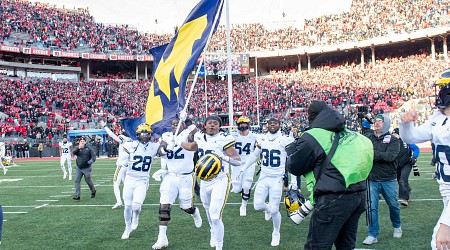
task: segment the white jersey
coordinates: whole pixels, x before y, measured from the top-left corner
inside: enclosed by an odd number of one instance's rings
[[[450,196],[450,118],[438,111],[437,111],[423,124],[417,127],[414,127],[413,122],[406,124],[399,120],[400,135],[403,141],[409,144],[415,144],[430,141],[434,144],[433,150],[433,154],[436,159],[436,163],[437,181],[440,186],[440,192],[442,196]]]
[[[124,152],[118,161],[122,166],[126,165],[128,168],[126,175],[138,179],[149,179],[149,175],[152,163],[154,158],[157,154],[157,152],[159,145],[158,143],[150,142],[146,145],[137,141],[132,141],[130,142],[126,142],[123,147]]]
[[[199,158],[206,154],[211,153],[214,151],[221,151],[226,156],[225,150],[235,145],[235,138],[231,135],[225,132],[220,132],[216,135],[212,136],[199,132],[194,135],[194,139],[198,146],[198,150]],[[229,173],[229,163],[222,161],[223,173],[222,171],[218,174],[225,173]]]
[[[65,142],[67,143],[60,142],[59,145],[61,149],[61,157],[70,157],[71,155],[70,148],[72,145],[72,143],[70,142]]]
[[[181,174],[185,174],[192,173],[194,169],[193,160],[194,155],[195,151],[189,151],[185,149],[179,145],[176,145],[172,152],[168,152],[165,156],[167,159],[166,163],[168,172],[172,173]],[[177,137],[177,142],[188,142],[188,138],[190,131],[184,129]],[[161,139],[167,142],[173,139],[173,132],[167,132],[162,135]]]
[[[260,152],[261,160],[261,172],[266,175],[271,176],[282,176],[285,172],[285,165],[287,156],[286,147],[295,140],[291,137],[282,135],[280,131],[274,134],[269,133],[259,136],[257,143],[257,149],[255,152],[259,154]]]
[[[245,163],[249,157],[249,156],[255,149],[258,135],[250,131],[248,135],[244,136],[239,133],[239,131],[234,131],[233,130],[232,135],[235,139],[236,142],[235,147],[237,151],[240,156],[241,162]]]
[[[4,142],[0,142],[0,157],[4,157],[6,154],[5,144]]]

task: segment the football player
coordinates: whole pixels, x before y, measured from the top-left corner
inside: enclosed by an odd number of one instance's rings
[[[399,128],[400,136],[405,143],[412,144],[422,143],[430,140],[434,144],[433,151],[433,155],[436,160],[435,164],[436,168],[435,172],[441,195],[443,199],[444,207],[443,211],[434,229],[431,244],[432,249],[450,249],[450,171],[450,123],[449,119],[450,115],[450,67],[440,74],[435,84],[435,92],[439,91],[436,96],[435,106],[439,109],[424,123],[418,127],[414,127],[414,122],[419,118],[415,110],[407,112],[400,117],[399,124]]]
[[[67,140],[67,136],[63,134],[63,139],[59,144],[59,152],[61,157],[60,161],[60,165],[61,169],[63,172],[63,179],[66,179],[67,175],[67,173],[65,167],[65,163],[67,160],[67,166],[69,174],[69,180],[72,180],[72,168],[71,164],[72,158],[72,143]]]
[[[241,162],[245,162],[250,154],[254,151],[256,142],[256,136],[253,132],[249,131],[250,119],[245,116],[241,116],[237,121],[238,131],[234,131],[232,134],[236,141],[235,147],[241,158]],[[232,168],[232,192],[237,193],[241,193],[242,199],[242,203],[240,209],[240,216],[246,216],[246,206],[250,197],[250,189],[253,182],[253,179],[256,163],[254,163],[239,177],[241,166],[236,166]]]
[[[280,128],[281,122],[275,118],[271,118],[268,123],[268,133],[258,137],[257,146],[253,153],[249,155],[247,160],[241,169],[241,173],[245,173],[248,168],[253,165],[256,159],[261,155],[261,174],[256,184],[254,196],[254,210],[265,210],[265,219],[269,221],[272,217],[273,225],[273,229],[271,245],[274,246],[279,246],[280,236],[281,215],[279,211],[279,205],[282,197],[283,185],[283,179],[288,178],[285,169],[286,156],[287,158],[286,146],[293,142],[294,138],[282,135]],[[267,196],[269,196],[269,202],[266,203]]]
[[[4,142],[0,142],[0,164],[3,170],[3,174],[6,175],[7,170],[5,165],[3,165],[2,160],[3,162],[3,157],[5,157],[5,152],[6,152],[5,148],[5,144]]]
[[[112,139],[119,143],[118,155],[118,159],[116,162],[116,168],[113,180],[113,189],[116,200],[116,204],[112,207],[112,209],[116,209],[122,206],[122,201],[120,193],[120,183],[124,180],[127,169],[126,165],[123,168],[119,161],[120,158],[123,153],[124,155],[123,146],[126,142],[131,142],[132,140],[131,138],[126,136],[122,134],[118,136],[114,133],[106,126],[106,122],[102,120],[101,119],[100,124],[105,130]]]
[[[124,239],[129,239],[130,233],[138,227],[139,214],[147,192],[149,181],[149,175],[152,162],[157,153],[159,147],[158,143],[151,141],[152,133],[152,129],[150,125],[144,123],[139,125],[136,131],[136,136],[139,140],[124,143],[123,148],[123,152],[119,159],[119,163],[123,167],[128,167],[124,181],[123,194],[123,198],[125,206],[124,212],[124,216],[126,228],[121,238]]]
[[[174,136],[180,121],[176,119],[172,121],[172,132],[167,132],[162,135],[161,147],[159,153],[164,156],[160,159],[166,159],[165,165],[152,176],[159,181],[163,178],[160,188],[159,229],[159,233],[157,241],[152,247],[154,249],[161,249],[168,246],[168,241],[166,233],[168,223],[171,219],[170,214],[173,203],[178,196],[181,209],[192,216],[196,227],[200,228],[202,224],[202,220],[199,209],[193,205],[194,173],[193,158],[196,147],[196,143],[192,142],[188,142],[188,137],[191,131],[195,129],[195,125],[183,131],[183,123],[180,127],[178,135]]]
[[[235,143],[233,136],[232,136],[220,131],[221,123],[221,119],[216,116],[208,116],[205,122],[205,133],[197,132],[194,136],[194,141],[196,142],[199,155],[200,158],[206,154],[213,153],[217,155],[222,161],[222,166],[220,171],[215,177],[205,181],[201,179],[200,190],[200,195],[202,203],[205,209],[209,224],[211,228],[211,233],[210,246],[221,250],[223,246],[224,230],[224,226],[222,220],[222,213],[228,196],[230,184],[229,169],[228,163],[234,166],[238,166],[241,164],[239,155],[234,147]]]

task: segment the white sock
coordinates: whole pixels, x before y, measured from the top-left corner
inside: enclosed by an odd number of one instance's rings
[[[159,235],[158,237],[162,236],[166,236],[167,226],[168,225],[159,225]]]
[[[4,174],[6,172],[6,168],[1,162],[0,160],[0,165],[2,166],[3,172]]]
[[[278,232],[279,234],[280,230],[281,220],[281,215],[279,211],[275,212],[277,213],[272,213],[272,218],[274,230],[274,232]]]
[[[213,228],[215,236],[216,242],[216,246],[222,247],[223,246],[224,232],[224,225],[221,219],[214,219],[216,220],[212,220]]]
[[[248,200],[242,200],[242,206],[246,206],[248,204]]]
[[[116,200],[116,203],[121,204],[122,202],[120,192],[120,181],[115,181],[113,184],[113,189]]]
[[[131,226],[132,210],[132,206],[130,205],[126,205],[124,209],[124,216],[126,228],[127,229],[131,230]]]
[[[71,164],[68,164],[68,172],[71,177],[72,174],[72,168]]]
[[[60,166],[62,171],[63,171],[64,174],[66,174],[66,171],[64,166]]]

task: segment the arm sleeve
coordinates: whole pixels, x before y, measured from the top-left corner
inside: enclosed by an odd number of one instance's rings
[[[412,151],[412,156],[416,157],[417,158],[419,157],[420,153],[420,148],[415,144],[409,144],[409,146]]]
[[[75,146],[72,152],[74,154],[72,155],[77,155],[78,157],[79,151],[79,147],[77,146]]]
[[[90,148],[90,154],[91,156],[90,161],[91,159],[94,163],[96,159],[96,154],[94,150],[90,147],[89,150]]]
[[[444,225],[450,226],[450,205],[448,204],[442,214],[441,218],[442,218],[440,222],[442,224],[446,224]]]
[[[391,140],[392,140],[388,145],[386,149],[386,151],[381,151],[374,149],[374,161],[380,161],[391,162],[395,161],[399,153],[400,149],[400,144],[398,139],[393,136],[391,136]]]
[[[106,126],[104,128],[108,135],[114,140],[119,143],[123,143],[123,141],[115,134]]]
[[[247,160],[243,165],[241,169],[242,173],[243,172],[254,163],[261,153],[261,149],[258,147],[256,147],[254,151],[249,155],[248,156]]]
[[[399,121],[399,130],[400,136],[404,142],[408,144],[421,143],[432,140],[431,129],[431,123],[430,119],[423,124],[415,128],[413,122],[407,123],[405,123],[400,120]]]
[[[128,150],[125,145],[123,148],[123,153],[119,154],[119,157],[117,161],[119,165],[123,166],[127,166],[129,161],[129,155],[130,155]]]

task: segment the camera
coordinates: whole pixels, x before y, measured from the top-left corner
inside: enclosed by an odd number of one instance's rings
[[[308,214],[312,211],[314,207],[308,199],[304,204],[302,204],[300,208],[292,213],[289,214],[289,216],[294,223],[298,225],[299,224],[305,219]]]

